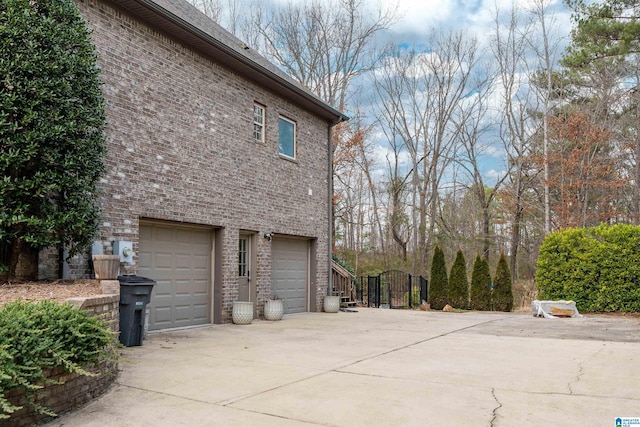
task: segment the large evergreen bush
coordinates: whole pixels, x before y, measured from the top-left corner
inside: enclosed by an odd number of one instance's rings
[[[497,311],[503,311],[508,312],[512,310],[513,306],[513,301],[512,280],[508,264],[504,253],[503,251],[498,262],[494,282],[494,286],[492,298],[493,305],[493,309]]]
[[[448,287],[448,303],[455,308],[467,309],[469,304],[469,285],[467,277],[466,262],[462,250],[458,250],[450,273]]]
[[[481,310],[485,311],[491,309],[491,278],[489,265],[486,260],[478,255],[475,260],[472,273],[470,297],[470,306],[472,310]]]
[[[436,246],[432,260],[429,285],[428,297],[431,308],[435,310],[442,310],[447,303],[447,292],[448,280],[444,253],[440,247]]]
[[[582,229],[572,229],[551,233],[546,237],[541,246],[537,263],[536,280],[540,299],[561,300],[574,300],[579,311],[594,312],[614,312],[619,311],[640,312],[640,227],[622,224],[612,226],[602,225],[597,227]]]
[[[97,229],[99,213],[96,203],[96,185],[104,170],[102,159],[105,152],[103,127],[105,122],[104,106],[94,48],[91,43],[89,32],[73,0],[3,0],[0,12],[0,245],[5,247],[9,254],[0,267],[13,275],[19,253],[29,247],[34,249],[64,245],[71,257],[91,242]]]

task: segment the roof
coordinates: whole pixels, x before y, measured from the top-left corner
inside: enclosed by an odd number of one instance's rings
[[[189,46],[212,58],[246,78],[275,91],[284,97],[333,124],[348,120],[347,116],[320,99],[254,50],[247,46],[240,40],[213,21],[185,0],[109,0],[114,4],[142,20],[152,27],[169,34]]]
[[[354,275],[345,268],[339,264],[334,260],[332,260],[332,269],[342,276],[347,278],[350,277],[355,277]]]

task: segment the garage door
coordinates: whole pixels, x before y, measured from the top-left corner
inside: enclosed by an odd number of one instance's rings
[[[305,240],[274,238],[272,245],[272,287],[277,296],[284,301],[285,312],[286,314],[303,312],[307,312],[308,288],[308,255],[309,243]]]
[[[151,224],[142,224],[140,228],[139,245],[139,275],[157,280],[149,305],[149,330],[155,330],[204,324],[210,323],[211,303],[211,257],[212,231],[207,229]]]

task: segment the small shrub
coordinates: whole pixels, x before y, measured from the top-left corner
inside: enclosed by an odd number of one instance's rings
[[[63,367],[67,372],[90,376],[98,375],[85,369],[103,360],[116,361],[118,356],[118,347],[114,335],[105,322],[82,311],[78,311],[68,303],[63,304],[53,301],[43,301],[36,303],[17,301],[0,307],[0,419],[9,418],[11,413],[19,409],[3,397],[6,392],[13,389],[24,389],[29,403],[39,413],[54,415],[49,409],[38,405],[33,401],[34,392],[53,381],[46,378],[45,371],[57,367]]]
[[[448,280],[444,253],[440,247],[436,246],[433,257],[430,274],[429,288],[428,297],[431,308],[435,310],[442,310],[447,303],[447,292]]]
[[[411,298],[411,306],[409,306],[409,292],[405,292],[403,296],[404,304],[406,307],[411,308],[419,306],[421,303],[420,287],[418,286],[413,285],[412,287]]]
[[[491,306],[491,278],[489,266],[486,260],[482,258],[478,255],[475,260],[472,273],[470,297],[470,306],[472,310],[490,310]]]
[[[513,307],[513,299],[512,282],[509,267],[504,252],[502,252],[497,267],[494,282],[494,286],[492,299],[493,303],[493,310],[500,311],[510,312]]]
[[[449,278],[448,291],[448,303],[455,308],[467,309],[469,304],[469,287],[466,268],[466,262],[462,250],[458,250],[456,257],[453,264]]]

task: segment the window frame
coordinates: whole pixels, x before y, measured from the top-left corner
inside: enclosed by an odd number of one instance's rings
[[[279,155],[287,159],[292,160],[296,160],[297,152],[297,122],[284,116],[280,115],[278,119],[278,151]],[[291,156],[289,154],[285,153],[281,150],[281,141],[282,133],[280,127],[282,126],[280,125],[281,121],[292,125],[293,129],[292,136],[293,139],[292,144],[293,145],[292,150],[293,152]]]
[[[254,102],[253,115],[253,121],[252,119],[253,127],[253,141],[264,143],[266,140],[266,107],[260,103]],[[261,109],[261,115],[262,123],[256,122],[256,109]],[[256,138],[256,126],[260,126],[260,138]]]

